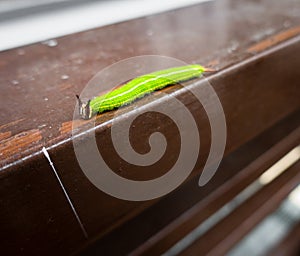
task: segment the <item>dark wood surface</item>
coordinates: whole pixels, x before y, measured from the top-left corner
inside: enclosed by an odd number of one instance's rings
[[[1,53],[0,73],[1,97],[1,113],[0,117],[1,129],[1,137],[6,139],[1,145],[1,166],[14,162],[37,151],[43,145],[53,145],[65,139],[70,137],[70,123],[75,105],[75,94],[79,94],[86,84],[98,71],[119,60],[139,55],[157,54],[174,57],[189,63],[196,62],[205,65],[211,65],[220,69],[238,64],[235,72],[238,77],[230,76],[223,83],[213,80],[212,84],[220,95],[226,113],[229,117],[233,107],[238,103],[240,91],[246,91],[246,85],[241,86],[239,81],[226,86],[231,80],[244,79],[245,63],[252,65],[251,75],[268,80],[271,85],[271,79],[276,81],[276,75],[286,78],[292,79],[295,71],[282,63],[289,62],[289,66],[296,65],[297,59],[296,49],[290,49],[295,53],[289,56],[290,60],[282,60],[278,63],[273,63],[272,76],[259,67],[267,68],[271,73],[271,67],[268,61],[258,61],[259,52],[263,52],[271,47],[298,35],[299,31],[299,17],[295,14],[300,9],[299,4],[293,1],[287,1],[280,3],[265,0],[259,4],[255,1],[237,3],[230,1],[211,2],[144,18],[134,20],[64,37],[58,38],[56,47],[49,47],[43,44],[36,44],[13,50],[9,50]],[[270,103],[280,101],[275,105],[280,108],[286,99],[281,95],[281,99],[274,84],[274,97]],[[229,104],[222,94],[226,90],[236,93],[236,101]],[[229,127],[229,140],[235,132],[234,127],[245,126],[245,120],[241,119],[233,128]],[[233,70],[225,68],[222,74],[216,74],[218,78]],[[101,121],[111,119],[111,114],[102,115]],[[290,89],[296,97],[298,92],[293,84]],[[69,75],[69,80],[61,80],[62,75]],[[250,100],[256,94],[251,92],[246,99]],[[287,49],[282,49],[280,54],[287,55]],[[268,85],[263,85],[261,89],[265,91]],[[297,47],[294,39],[292,46]],[[251,58],[251,64],[245,61]],[[269,118],[263,122],[268,124]],[[175,89],[170,87],[167,92]],[[13,81],[19,81],[16,86]],[[230,125],[232,120],[227,120]],[[147,32],[151,31],[151,37]],[[294,107],[291,100],[290,105]],[[19,145],[15,146],[17,141]]]
[[[261,155],[255,159],[251,159],[251,163],[243,168],[236,162],[235,166],[240,171],[216,189],[207,195],[187,211],[163,228],[156,234],[146,241],[138,248],[133,251],[131,255],[157,255],[161,254],[171,247],[208,218],[214,213],[240,193],[243,190],[253,182],[266,170],[282,157],[290,150],[294,147],[298,145],[300,138],[300,130],[299,128],[291,133],[286,137],[271,147],[266,152],[260,151]],[[263,148],[263,146],[258,144],[258,141],[267,138],[267,133],[263,133],[260,137],[255,139],[252,143],[255,144],[256,153],[258,147]],[[245,148],[241,153],[230,157],[237,158],[245,158]],[[254,147],[247,145],[246,149],[248,154],[252,154]],[[226,168],[223,162],[219,169],[221,173],[224,173]],[[283,130],[283,125],[277,126],[277,130]],[[271,132],[275,133],[276,129]],[[291,123],[291,119],[287,122]],[[226,180],[224,176],[222,180]],[[247,161],[245,159],[241,162]]]
[[[57,46],[52,47],[42,44],[36,44],[0,53],[1,110],[0,115],[0,194],[1,249],[7,254],[47,255],[72,253],[86,247],[104,237],[108,237],[107,248],[120,254],[131,246],[143,243],[142,239],[133,242],[121,252],[115,249],[120,241],[109,237],[116,230],[142,215],[145,210],[157,207],[159,200],[144,202],[129,202],[111,197],[95,188],[83,174],[76,160],[71,140],[72,117],[75,105],[75,96],[98,71],[115,62],[132,56],[154,54],[171,56],[190,63],[199,63],[219,70],[208,78],[220,98],[225,113],[228,132],[226,151],[228,157],[243,145],[282,121],[283,125],[282,132],[274,136],[271,144],[265,143],[265,151],[299,126],[299,89],[300,17],[294,14],[300,11],[300,5],[294,1],[265,1],[223,1],[211,2],[100,28],[57,39]],[[186,93],[179,93],[178,97],[191,111],[201,132],[201,152],[192,177],[199,174],[208,154],[210,138],[208,121],[202,106]],[[160,223],[149,233],[147,225],[140,230],[140,237],[146,238],[152,235],[186,209],[205,196],[196,197],[194,201],[185,199],[189,190],[197,193],[198,187],[193,183],[194,190],[187,189],[175,191],[166,197],[172,207],[158,208],[163,211],[176,213]],[[49,152],[67,190],[86,228],[90,239],[86,240],[62,192],[48,163],[40,151],[43,146],[52,146]],[[100,124],[113,118],[113,112],[108,112],[98,118],[96,138],[110,149],[110,127]],[[176,130],[164,126],[165,118],[159,117],[158,124],[171,142]],[[147,170],[154,175],[159,176],[177,149],[173,149],[159,168]],[[218,182],[210,184],[207,189],[213,190],[229,179],[230,175],[225,177],[219,176]],[[139,168],[121,173],[126,177],[138,178]],[[156,93],[151,99],[160,98],[155,102],[160,106],[166,105],[166,98]],[[119,161],[119,157],[108,150],[111,163]],[[178,90],[179,86],[172,86],[163,91],[169,93]],[[148,131],[138,128],[134,131],[143,137]],[[191,203],[180,207],[180,198]],[[137,107],[143,105],[147,98],[135,103]],[[135,127],[142,126],[144,122],[141,118]],[[68,75],[70,79],[62,80],[62,75]],[[283,122],[289,116],[293,122]],[[258,147],[254,152],[265,152]],[[136,136],[136,143],[143,145]],[[150,225],[155,227],[155,219]],[[132,226],[133,232],[139,228]],[[196,86],[190,81],[190,87]]]
[[[199,176],[197,175],[177,190],[162,199],[154,205],[145,210],[137,216],[107,235],[96,241],[95,243],[84,250],[84,255],[96,255],[102,253],[116,255],[123,255],[130,252],[130,255],[160,255],[182,238],[189,232],[217,210],[232,199],[232,197],[267,168],[281,158],[283,154],[291,149],[299,143],[299,130],[295,130],[295,127],[299,126],[299,113],[286,119],[267,130],[223,159],[216,176],[205,186],[201,188],[197,187]],[[117,242],[118,246],[110,246]]]

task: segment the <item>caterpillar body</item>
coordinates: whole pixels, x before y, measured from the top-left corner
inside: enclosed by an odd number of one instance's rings
[[[118,108],[122,106],[130,103],[154,91],[159,90],[169,85],[170,85],[196,78],[201,76],[203,72],[210,71],[214,71],[197,64],[192,65],[188,65],[179,67],[176,67],[158,71],[144,75],[135,78],[116,89],[103,95],[94,98],[85,102],[81,101],[78,95],[76,95],[79,103],[79,112],[80,116],[84,119],[90,119],[93,115]]]

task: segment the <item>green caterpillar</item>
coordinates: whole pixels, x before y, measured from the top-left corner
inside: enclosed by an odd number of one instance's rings
[[[156,90],[161,89],[169,85],[174,84],[196,78],[201,76],[203,72],[214,71],[204,67],[200,65],[194,64],[196,65],[190,65],[178,67],[171,68],[151,73],[137,77],[116,89],[103,95],[94,98],[85,102],[81,101],[78,95],[76,95],[79,103],[79,112],[80,116],[84,119],[90,119],[93,115],[114,109],[130,103],[139,98]]]

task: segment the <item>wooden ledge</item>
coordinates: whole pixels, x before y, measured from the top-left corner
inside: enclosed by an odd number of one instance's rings
[[[300,10],[300,6],[295,6],[293,0],[274,4],[267,0],[262,1],[258,4],[254,2],[228,0],[220,2],[211,2],[100,28],[56,39],[57,44],[54,48],[43,44],[36,44],[0,53],[0,85],[2,90],[0,96],[1,107],[0,120],[0,160],[1,198],[0,223],[3,231],[0,237],[3,254],[36,254],[40,255],[69,254],[82,249],[101,238],[108,237],[116,230],[158,204],[159,199],[148,202],[129,202],[113,198],[94,187],[81,171],[76,159],[71,139],[72,118],[75,105],[75,97],[98,71],[120,60],[134,56],[155,54],[174,57],[189,63],[199,63],[216,68],[220,71],[210,77],[210,81],[219,97],[225,112],[228,132],[226,150],[227,162],[231,154],[278,124],[283,123],[283,129],[269,137],[264,134],[266,150],[299,126],[300,93],[299,89],[300,41],[299,34],[300,18],[291,14],[291,9]],[[189,108],[201,132],[201,152],[191,179],[200,172],[206,159],[210,144],[210,127],[205,112],[201,106],[190,94],[181,92],[177,85],[164,89],[165,93],[178,92],[178,98]],[[90,237],[86,240],[64,196],[48,163],[40,151],[43,146],[47,147],[60,176]],[[110,146],[110,123],[114,112],[109,112],[99,116],[99,123],[107,121],[107,125],[98,125],[96,131],[96,140]],[[178,215],[195,203],[185,199],[188,190],[181,194],[172,193],[165,198],[172,199],[168,206]],[[123,247],[117,247],[121,242],[112,235],[107,241],[126,253],[145,241],[124,239]],[[150,100],[155,100],[160,107],[166,104],[166,99],[158,93],[134,103],[138,108]],[[172,139],[176,133],[165,125],[165,119],[161,117],[156,119],[164,133]],[[172,149],[160,168],[147,170],[158,177],[176,150]],[[125,169],[120,175],[134,177],[140,172],[139,168],[129,170]],[[210,192],[227,180],[221,175],[216,183],[210,183]],[[181,198],[192,203],[177,211],[174,202],[182,203]],[[107,153],[111,162],[119,163],[120,159],[112,151]],[[134,143],[143,150],[145,144],[137,137],[133,137]],[[158,227],[150,233],[140,234],[145,240],[158,231]],[[140,128],[139,135],[146,136],[147,132]],[[172,221],[171,217],[164,219],[164,225]],[[137,127],[143,124],[143,118],[136,122]],[[192,81],[187,84],[192,87],[196,84]],[[137,230],[138,226],[132,226],[131,230]],[[78,126],[83,122],[76,120]]]

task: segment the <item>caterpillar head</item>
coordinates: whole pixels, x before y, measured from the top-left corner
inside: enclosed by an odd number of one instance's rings
[[[86,102],[82,102],[79,96],[77,94],[76,96],[78,100],[79,108],[79,115],[84,119],[89,119],[91,118],[93,114],[90,104],[91,100],[89,100]]]

